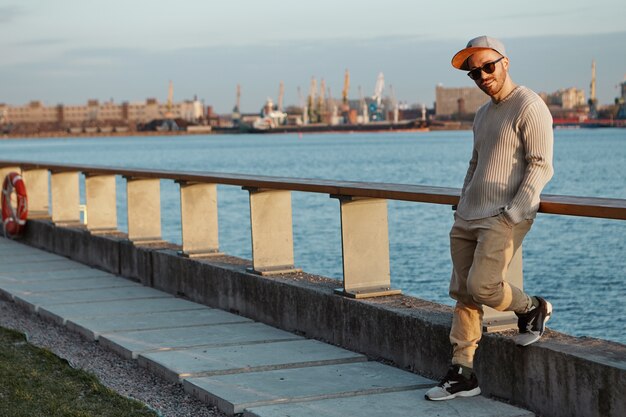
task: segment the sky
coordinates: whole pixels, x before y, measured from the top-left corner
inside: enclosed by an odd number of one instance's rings
[[[229,113],[235,103],[236,85],[241,84],[241,107],[244,112],[257,112],[268,97],[277,99],[280,81],[285,83],[285,104],[299,104],[298,86],[303,97],[308,94],[311,78],[324,79],[333,97],[340,97],[346,68],[351,72],[350,98],[358,98],[360,85],[365,96],[372,96],[378,73],[384,72],[387,95],[391,84],[399,101],[433,106],[436,86],[457,87],[474,85],[466,75],[450,66],[451,57],[473,37],[487,34],[501,39],[506,45],[513,80],[538,92],[550,92],[575,86],[589,94],[592,59],[597,65],[597,96],[600,104],[612,104],[626,75],[626,0],[567,1],[563,0],[478,1],[340,0],[291,1],[265,0],[170,0],[0,0],[0,103],[22,105],[36,99],[48,104],[83,104],[89,99],[138,102],[150,97],[166,102],[170,79],[174,86],[174,102],[197,97],[220,113]]]

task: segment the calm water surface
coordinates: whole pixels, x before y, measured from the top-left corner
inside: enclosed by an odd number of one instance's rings
[[[232,135],[21,140],[0,140],[0,159],[8,159],[177,170],[220,172],[457,187],[462,185],[471,151],[471,132],[430,132],[424,133],[349,134],[273,135]],[[554,304],[555,311],[549,327],[574,335],[597,337],[626,343],[626,222],[540,214],[524,244],[525,287],[530,293],[545,296]],[[451,305],[447,292],[450,270],[448,235],[453,219],[449,206],[389,201],[389,215],[392,286],[412,295]],[[543,192],[551,194],[626,198],[626,129],[599,129],[595,130],[556,130],[555,135],[555,176]],[[295,192],[292,197],[296,264],[309,272],[341,279],[341,250],[338,202],[328,196]],[[248,201],[247,193],[237,187],[219,186],[220,247],[225,253],[246,258],[251,258]],[[178,187],[171,181],[162,181],[162,218],[164,239],[180,243],[180,213]],[[126,230],[124,182],[118,178],[118,216],[121,230]]]

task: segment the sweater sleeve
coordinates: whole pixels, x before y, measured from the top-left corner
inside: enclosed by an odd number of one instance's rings
[[[474,147],[472,154],[472,156],[470,160],[469,165],[464,181],[461,193],[461,199],[465,193],[466,189],[472,178],[474,174],[476,167],[478,158],[478,154],[475,148]]]
[[[533,218],[539,207],[541,191],[553,175],[553,134],[552,117],[546,105],[542,101],[538,100],[530,104],[527,108],[520,123],[521,138],[524,145],[525,157],[527,164],[523,179],[514,197],[506,208],[504,214],[512,224],[516,224],[527,218]]]
[[[485,106],[481,106],[478,110],[475,116],[473,123],[473,129],[472,127],[474,137],[473,140],[472,156],[469,162],[468,168],[463,184],[461,192],[460,199],[462,199],[467,189],[467,188],[473,177],[477,166],[478,160],[478,153],[476,147],[476,136],[477,134],[476,129],[477,125],[479,125],[483,115]]]

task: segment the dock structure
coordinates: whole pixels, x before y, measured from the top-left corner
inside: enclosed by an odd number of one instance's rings
[[[423,393],[437,382],[429,377],[444,375],[449,359],[450,308],[400,294],[392,288],[389,272],[386,199],[453,205],[458,202],[458,189],[390,184],[379,184],[208,173],[140,170],[0,160],[0,176],[9,171],[21,171],[37,204],[21,242],[0,238],[0,295],[47,319],[59,323],[174,382],[182,383],[186,391],[230,415],[259,416],[428,416],[437,415],[498,416],[625,416],[626,346],[589,338],[580,339],[550,331],[538,344],[525,348],[516,347],[509,333],[485,334],[476,363],[484,396],[444,402],[427,402]],[[308,275],[295,266],[291,233],[291,191],[323,193],[338,199],[341,218],[344,272],[343,288],[337,288],[336,281]],[[250,194],[252,262],[220,254],[215,227],[217,223],[215,184],[238,185]],[[626,220],[626,200],[554,196],[542,196],[540,212]],[[174,180],[181,184],[182,246],[162,241],[158,180]],[[126,177],[128,235],[116,230],[115,176]],[[81,224],[77,183],[81,172],[85,177],[87,224]],[[511,326],[510,317],[492,314],[484,322],[487,332]],[[512,266],[510,278],[522,285],[520,252],[517,266]],[[488,398],[505,399],[508,404]]]

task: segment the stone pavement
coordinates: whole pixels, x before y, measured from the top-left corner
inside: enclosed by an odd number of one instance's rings
[[[186,391],[230,415],[242,413],[245,417],[402,416],[421,416],[511,417],[534,416],[531,412],[480,396],[441,402],[429,402],[424,399],[424,392],[437,382],[397,368],[366,360],[365,356],[314,340],[304,338],[240,316],[181,299],[131,281],[8,239],[0,238],[0,296],[13,301],[49,320],[59,323],[91,340],[95,340],[124,357],[136,359],[139,364],[169,380],[182,383]]]

